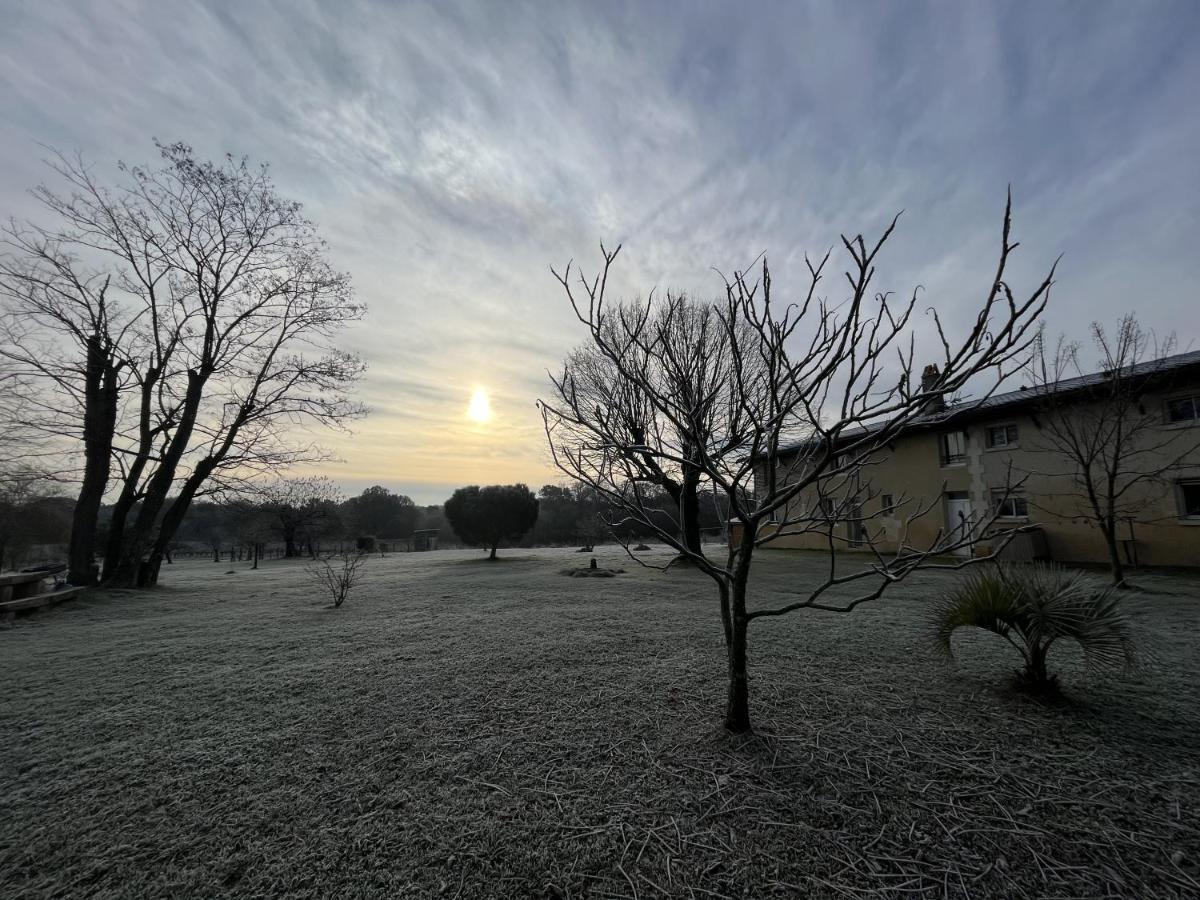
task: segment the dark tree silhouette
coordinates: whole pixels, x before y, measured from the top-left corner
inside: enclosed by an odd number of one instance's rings
[[[382,486],[377,485],[365,489],[361,494],[346,501],[344,511],[348,524],[357,535],[373,535],[383,539],[405,537],[411,535],[416,523],[418,513],[414,502],[407,496],[393,493]]]
[[[284,558],[296,558],[307,544],[309,556],[315,555],[315,541],[341,522],[330,521],[338,518],[337,504],[341,501],[341,492],[330,479],[324,477],[287,479],[275,482],[260,490],[261,509],[270,522],[270,528],[284,544]]]
[[[596,402],[566,370],[552,381],[552,397],[541,404],[549,447],[560,470],[598,491],[625,520],[637,522],[690,559],[715,582],[726,645],[729,683],[724,726],[734,734],[751,730],[746,640],[750,621],[809,608],[845,612],[881,596],[887,588],[919,568],[960,568],[977,560],[947,563],[938,558],[973,541],[970,528],[939,531],[929,544],[915,545],[905,528],[893,551],[886,551],[863,501],[877,495],[870,482],[874,462],[886,455],[894,438],[914,421],[928,417],[933,402],[962,393],[969,385],[987,394],[1026,362],[1054,271],[1025,299],[1017,300],[1004,277],[1011,251],[1011,201],[1005,213],[998,267],[964,339],[952,342],[935,311],[932,322],[944,354],[938,374],[926,383],[914,374],[911,316],[916,308],[916,294],[901,302],[871,288],[878,256],[894,230],[895,220],[872,245],[861,236],[841,238],[849,259],[846,276],[850,296],[835,304],[816,296],[831,250],[820,263],[808,262],[808,285],[795,304],[773,307],[771,278],[765,259],[758,282],[737,271],[725,284],[726,296],[713,310],[727,336],[728,374],[705,393],[682,394],[665,388],[638,359],[643,353],[661,358],[672,352],[650,305],[632,317],[605,302],[609,273],[618,251],[603,251],[603,270],[591,280],[555,272],[592,343],[665,426],[651,443],[625,429],[619,402]],[[694,471],[723,495],[731,518],[740,528],[740,542],[717,559],[687,547],[675,527],[665,526],[644,490],[644,456],[661,464]],[[800,585],[795,601],[753,606],[747,591],[755,549],[779,535],[819,534],[828,539],[829,575],[817,584]],[[855,542],[868,552],[847,557],[831,524],[835,518],[860,524]],[[938,507],[937,500],[902,502],[909,523]]]
[[[496,559],[496,551],[501,542],[518,540],[535,525],[538,515],[538,500],[525,484],[512,485],[470,486],[458,489],[444,504],[445,516],[458,537],[467,545],[480,547],[489,550],[489,559]]]

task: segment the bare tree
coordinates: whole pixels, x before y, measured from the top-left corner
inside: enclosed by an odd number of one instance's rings
[[[337,515],[337,505],[343,501],[340,489],[327,477],[280,479],[261,488],[257,494],[261,499],[260,509],[271,523],[272,529],[284,544],[284,558],[296,558],[307,543],[309,556],[315,556],[315,542],[325,531],[329,519]]]
[[[558,278],[593,345],[668,426],[657,443],[634,441],[618,420],[621,412],[580,392],[569,367],[552,381],[552,397],[540,404],[553,459],[566,474],[592,487],[626,518],[654,531],[658,538],[689,558],[715,582],[727,650],[729,686],[724,725],[733,734],[751,730],[746,641],[750,622],[807,608],[845,612],[881,596],[889,586],[922,568],[961,568],[974,560],[951,562],[938,558],[974,541],[970,527],[942,531],[922,546],[909,538],[907,525],[934,509],[937,499],[908,500],[905,531],[894,550],[886,553],[872,516],[861,512],[863,498],[871,495],[870,473],[895,437],[917,421],[927,421],[934,404],[946,396],[962,398],[969,385],[986,395],[1025,363],[1054,271],[1025,299],[1017,300],[1004,278],[1010,253],[1011,201],[1005,213],[998,269],[965,337],[952,343],[935,311],[932,318],[942,349],[941,370],[923,382],[914,378],[911,320],[917,296],[897,305],[889,294],[870,293],[877,258],[895,228],[895,221],[869,246],[862,236],[841,239],[850,259],[846,276],[851,296],[834,306],[815,295],[831,251],[817,264],[807,260],[809,280],[804,297],[780,311],[773,305],[770,272],[764,259],[758,282],[739,272],[725,282],[725,299],[712,307],[727,344],[727,375],[700,395],[679,395],[647,376],[640,355],[665,356],[667,327],[649,308],[632,316],[605,302],[609,271],[619,251],[605,252],[602,271],[592,279],[572,280],[570,265]],[[645,502],[643,459],[646,454],[665,465],[691,470],[722,494],[742,539],[718,559],[688,548]],[[821,583],[805,586],[791,603],[754,607],[748,602],[747,585],[756,548],[778,536],[811,533],[828,536],[829,571]],[[860,564],[846,567],[845,543],[830,526],[834,517],[856,521]]]
[[[85,441],[85,457],[101,460],[106,435],[119,482],[103,571],[106,583],[153,585],[162,559],[192,500],[220,481],[323,456],[318,449],[293,439],[295,425],[316,423],[336,427],[365,411],[345,395],[362,371],[361,361],[331,344],[338,330],[364,313],[354,299],[348,276],[333,269],[325,259],[325,246],[297,203],[279,197],[265,167],[228,157],[221,163],[197,161],[186,144],[158,145],[164,163],[156,169],[120,166],[124,181],[112,189],[102,186],[82,160],[57,154],[49,164],[69,188],[65,195],[40,186],[33,194],[60,223],[54,228],[10,225],[6,235],[11,262],[1,272],[10,314],[21,321],[46,293],[71,306],[70,316],[44,315],[38,327],[20,335],[25,359],[66,337],[81,347],[47,371],[30,371],[33,382],[74,400],[62,407],[83,436],[96,421],[96,451]],[[105,403],[89,404],[94,383]]]
[[[330,597],[334,608],[340,607],[359,581],[362,573],[361,566],[367,555],[360,551],[355,551],[316,557],[308,564],[306,571]]]
[[[1114,586],[1126,587],[1125,563],[1120,552],[1120,528],[1158,521],[1155,501],[1172,489],[1169,474],[1200,450],[1200,440],[1191,429],[1171,429],[1161,402],[1149,402],[1149,395],[1170,391],[1172,374],[1163,359],[1174,351],[1173,335],[1156,344],[1131,314],[1124,316],[1111,334],[1100,323],[1091,324],[1091,334],[1100,358],[1100,375],[1085,376],[1078,345],[1060,337],[1052,349],[1040,338],[1029,369],[1032,389],[1037,394],[1037,429],[1032,450],[1039,465],[1027,475],[1046,479],[1053,487],[1047,493],[1066,506],[1043,507],[1043,512],[1085,519],[1103,533]]]
[[[625,377],[618,365],[595,344],[584,344],[567,359],[564,378],[571,383],[578,405],[603,412],[610,428],[621,434],[629,463],[636,470],[639,481],[657,485],[667,492],[677,509],[675,525],[689,553],[702,553],[699,492],[702,470],[692,462],[674,463],[669,455],[653,451],[668,445],[679,446],[682,458],[689,461],[700,451],[688,442],[693,430],[710,431],[723,381],[731,375],[731,359],[725,327],[712,304],[691,301],[685,295],[669,293],[657,304],[652,293],[646,303],[621,303],[603,323],[605,341],[621,359],[624,369],[636,372],[637,378]],[[651,385],[658,394],[675,394],[698,420],[682,432],[657,409],[644,385]],[[653,346],[642,347],[635,323],[646,316],[642,331],[655,334]]]

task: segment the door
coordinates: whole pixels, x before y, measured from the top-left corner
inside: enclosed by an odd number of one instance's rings
[[[948,539],[956,542],[971,534],[972,518],[971,504],[967,492],[948,492],[946,496],[946,531]],[[971,556],[973,551],[969,543],[951,552],[959,556]]]

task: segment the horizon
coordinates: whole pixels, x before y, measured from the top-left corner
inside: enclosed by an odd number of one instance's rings
[[[901,209],[905,213],[880,266],[878,288],[905,294],[922,285],[919,307],[937,305],[954,325],[958,295],[982,295],[995,262],[1006,186],[1014,198],[1014,283],[1024,289],[1064,254],[1046,317],[1047,330],[1085,342],[1093,318],[1110,325],[1135,308],[1148,331],[1177,334],[1180,352],[1197,346],[1189,233],[1200,217],[1200,200],[1189,190],[1200,145],[1200,115],[1189,95],[1200,69],[1189,39],[1200,16],[1194,4],[1160,4],[1154,13],[1117,4],[930,7],[779,5],[751,18],[717,5],[679,17],[668,5],[562,8],[359,4],[343,9],[195,4],[178,10],[128,2],[120,13],[16,3],[0,38],[7,140],[0,149],[0,203],[6,216],[43,218],[26,192],[48,178],[42,145],[80,153],[108,181],[118,161],[153,163],[152,137],[188,142],[203,159],[230,153],[270,164],[281,195],[301,201],[330,246],[331,264],[350,273],[369,314],[342,341],[369,363],[357,395],[373,409],[349,434],[317,434],[345,463],[320,468],[351,494],[378,483],[426,505],[440,503],[461,485],[524,482],[534,489],[566,478],[550,465],[535,400],[547,394],[547,375],[584,336],[549,270],[570,260],[594,273],[600,242],[624,245],[614,281],[621,297],[674,287],[705,298],[721,288],[716,272],[741,268],[766,251],[781,300],[799,285],[803,251],[821,255],[843,232],[878,234]]]

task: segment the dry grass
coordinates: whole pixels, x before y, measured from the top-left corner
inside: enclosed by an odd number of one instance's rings
[[[360,590],[335,610],[304,581],[303,564],[267,563],[257,572],[198,562],[177,564],[154,595],[110,592],[23,620],[0,636],[0,896],[279,896],[547,897],[1192,896],[1200,895],[1200,653],[1200,587],[1181,575],[1141,579],[1154,593],[1129,597],[1137,627],[1158,652],[1160,668],[1130,681],[1090,681],[1070,652],[1057,657],[1070,703],[1046,707],[1004,690],[1012,651],[983,635],[960,644],[957,670],[934,661],[922,617],[943,581],[934,575],[904,584],[890,599],[847,616],[801,613],[752,628],[752,700],[760,737],[735,748],[717,730],[724,689],[721,635],[712,587],[696,571],[647,572],[598,547],[600,564],[628,568],[619,579],[565,580],[558,572],[577,559],[571,551],[510,551],[503,566],[462,550],[369,559]],[[801,554],[765,554],[754,590],[781,596],[815,564]]]

